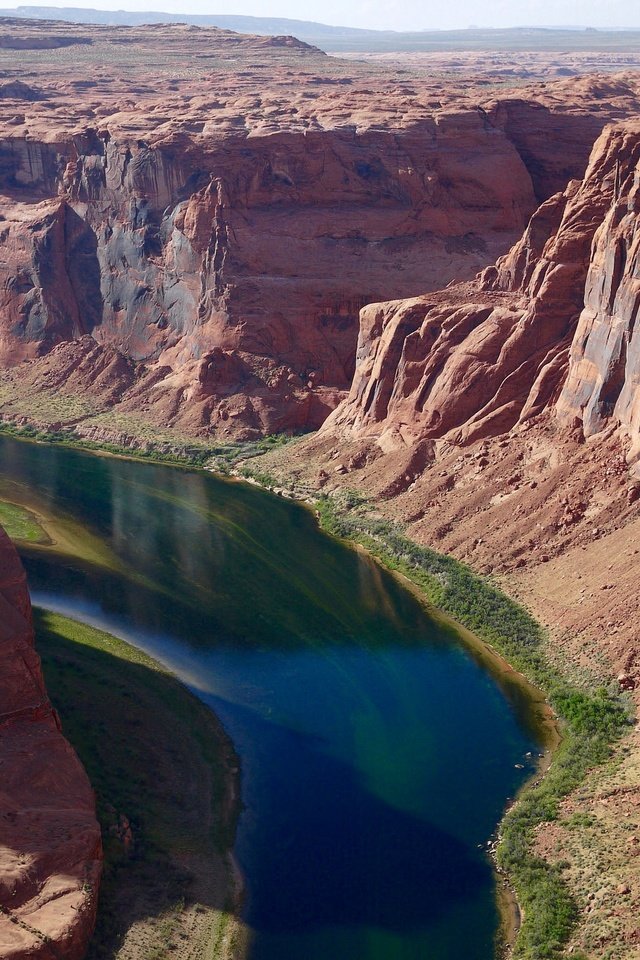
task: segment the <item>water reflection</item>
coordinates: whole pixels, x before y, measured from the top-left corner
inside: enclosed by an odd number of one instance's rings
[[[405,960],[490,960],[496,922],[490,867],[477,848],[493,831],[506,801],[526,774],[515,766],[534,745],[520,688],[499,685],[450,629],[430,619],[416,598],[370,559],[319,534],[310,511],[253,488],[196,473],[0,439],[0,492],[19,491],[23,502],[63,518],[105,545],[118,564],[96,564],[32,549],[23,551],[37,599],[124,635],[175,669],[220,714],[242,757],[244,811],[236,848],[248,883],[247,919],[257,932],[251,960]]]

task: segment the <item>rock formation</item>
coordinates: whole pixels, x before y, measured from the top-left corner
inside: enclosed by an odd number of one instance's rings
[[[265,432],[317,428],[345,395],[352,380],[359,308],[376,299],[411,296],[473,274],[511,246],[534,209],[571,178],[582,177],[591,144],[609,118],[639,109],[634,78],[585,78],[480,103],[478,90],[457,79],[451,88],[414,77],[403,86],[382,72],[340,63],[291,38],[244,37],[224,31],[183,26],[136,28],[74,27],[15,20],[3,28],[7,37],[74,39],[74,67],[63,81],[45,50],[32,52],[29,83],[12,74],[0,92],[0,190],[4,196],[0,243],[0,363],[42,389],[75,391],[64,371],[76,370],[79,349],[89,351],[102,368],[115,363],[123,375],[104,392],[92,385],[93,411],[112,408],[193,434],[251,437]],[[139,66],[156,56],[157,84]],[[86,80],[86,66],[101,63],[97,80]]]
[[[638,298],[636,225],[640,166],[640,124],[635,120],[609,126],[595,143],[585,176],[542,204],[511,251],[472,281],[411,299],[369,305],[362,310],[356,369],[350,393],[317,434],[263,462],[261,470],[293,472],[298,481],[327,489],[352,487],[384,504],[385,513],[406,523],[411,536],[461,558],[483,572],[528,570],[566,555],[579,571],[582,551],[594,552],[601,538],[631,536],[640,497],[638,398],[639,361],[636,322]],[[575,603],[561,608],[566,631],[572,627],[577,651],[585,647],[585,634],[595,637],[588,656],[603,659],[606,645],[613,677],[619,673],[636,642],[637,596],[622,590],[600,595],[594,608]],[[629,583],[638,580],[630,560]]]
[[[611,423],[622,425],[632,444],[632,459],[640,453],[640,330],[635,327],[640,305],[640,275],[638,233],[638,214],[640,210],[640,125],[628,125],[612,133],[611,138],[615,137],[610,164],[614,163],[612,201],[595,236],[586,283],[583,308],[571,347],[569,369],[557,406],[559,416],[567,422],[574,418],[581,422],[585,438],[600,433]]]
[[[571,181],[564,191],[550,198],[536,211],[520,241],[493,267],[485,269],[475,282],[405,301],[369,305],[362,311],[356,370],[349,396],[322,428],[354,439],[377,438],[386,449],[442,439],[459,445],[504,433],[550,409],[572,428],[580,424],[586,438],[612,423],[624,427],[637,450],[639,434],[637,386],[640,368],[635,320],[640,300],[637,273],[636,235],[640,152],[640,125],[634,122],[608,128],[596,143],[583,181]]]
[[[317,434],[261,458],[258,469],[308,488],[336,493],[342,486],[369,500],[361,509],[400,523],[409,538],[459,558],[527,606],[549,631],[544,641],[544,658],[571,677],[620,691],[640,705],[640,570],[638,565],[640,526],[639,337],[636,320],[640,301],[637,228],[640,179],[640,124],[637,119],[609,126],[595,143],[585,175],[544,202],[532,217],[519,243],[473,281],[407,300],[373,304],[362,310],[356,370],[351,392]],[[600,958],[637,955],[640,873],[635,852],[640,816],[640,735],[636,722],[605,764],[562,801],[559,814],[536,830],[535,851],[558,868],[576,901],[576,925],[564,953]],[[590,827],[574,829],[578,816]]]
[[[81,960],[94,926],[102,859],[100,829],[96,820],[94,795],[80,762],[61,732],[58,718],[48,699],[37,654],[34,649],[30,601],[24,572],[12,543],[0,529],[0,605],[2,625],[0,638],[0,956],[5,960]]]

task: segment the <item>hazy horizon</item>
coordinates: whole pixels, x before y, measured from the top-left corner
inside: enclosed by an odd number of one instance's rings
[[[338,0],[236,0],[228,6],[222,1],[213,6],[206,0],[192,0],[187,4],[178,0],[91,0],[85,3],[43,2],[41,6],[110,10],[162,12],[173,14],[248,16],[283,18],[320,22],[327,25],[403,31],[443,29],[518,27],[590,27],[605,29],[640,27],[640,15],[636,0],[611,0],[605,10],[601,0],[491,0],[481,6],[474,0],[456,0],[446,5],[434,4],[427,6],[420,0],[408,0],[399,8],[386,0],[357,0],[346,5]],[[0,0],[0,9],[40,5],[33,3],[22,4],[6,0]]]

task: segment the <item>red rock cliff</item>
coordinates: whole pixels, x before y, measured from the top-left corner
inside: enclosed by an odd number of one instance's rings
[[[636,323],[640,306],[640,251],[638,235],[638,215],[640,211],[640,124],[630,124],[611,132],[613,172],[613,197],[605,216],[596,233],[585,287],[584,306],[571,347],[569,369],[557,406],[558,414],[563,421],[577,419],[587,437],[600,433],[611,423],[620,424],[632,442],[634,456],[640,453],[640,333]]]
[[[10,202],[6,205],[0,271],[3,293],[0,361],[6,366],[47,353],[56,345],[85,335],[137,362],[147,404],[164,409],[173,424],[196,428],[223,427],[262,430],[318,426],[351,382],[359,307],[389,291],[407,295],[425,282],[437,285],[457,274],[469,275],[513,240],[534,205],[530,177],[514,146],[475,111],[411,122],[407,129],[336,128],[245,134],[168,134],[144,144],[111,127],[53,146],[12,138],[0,144]],[[138,409],[138,397],[125,407]]]
[[[521,240],[494,267],[486,269],[474,282],[406,301],[368,305],[362,312],[356,371],[349,397],[328,420],[322,431],[356,439],[377,439],[385,450],[446,438],[451,442],[464,443],[502,433],[546,410],[553,410],[563,423],[580,424],[586,437],[612,425],[621,425],[637,448],[639,429],[638,383],[640,360],[635,322],[640,297],[637,275],[637,240],[640,127],[635,121],[608,128],[595,144],[584,179],[546,201],[534,214]]]
[[[34,649],[30,603],[25,574],[16,552],[6,535],[0,528],[0,801],[0,956],[5,960],[81,960],[94,926],[102,858],[100,830],[96,818],[94,793],[75,753],[61,733],[57,717],[47,697],[38,657]]]
[[[352,380],[359,308],[369,301],[414,295],[472,275],[513,244],[539,201],[583,172],[590,147],[607,119],[639,109],[632,81],[579,79],[480,104],[472,85],[429,81],[352,73],[310,48],[269,48],[264,40],[192,28],[75,28],[78,64],[62,82],[48,62],[33,55],[30,81],[4,91],[0,113],[0,191],[3,195],[3,219],[0,225],[0,365],[36,361],[19,372],[33,387],[86,392],[102,404],[192,433],[218,432],[248,436],[270,431],[317,427],[344,395]],[[144,72],[131,77],[129,50],[146,63],[161,49],[166,60],[180,56],[191,64],[188,77],[157,65],[154,86]],[[224,54],[234,66],[193,78],[196,60]],[[109,376],[95,383],[77,370],[87,353]],[[97,79],[88,82],[80,60],[101,49]],[[11,24],[11,37],[22,28],[32,40],[42,26]]]

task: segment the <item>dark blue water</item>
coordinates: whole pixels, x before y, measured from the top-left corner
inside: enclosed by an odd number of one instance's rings
[[[506,803],[527,775],[525,753],[536,749],[528,706],[519,687],[491,676],[453,630],[433,621],[412,593],[366,557],[321,534],[310,511],[248,486],[205,475],[0,438],[0,494],[63,520],[68,535],[105,549],[101,565],[32,549],[24,554],[35,599],[114,629],[173,667],[219,713],[241,756],[244,804],[236,850],[247,884],[246,920],[254,932],[251,960],[489,960],[493,955],[497,921],[491,868],[481,848],[494,830]]]

